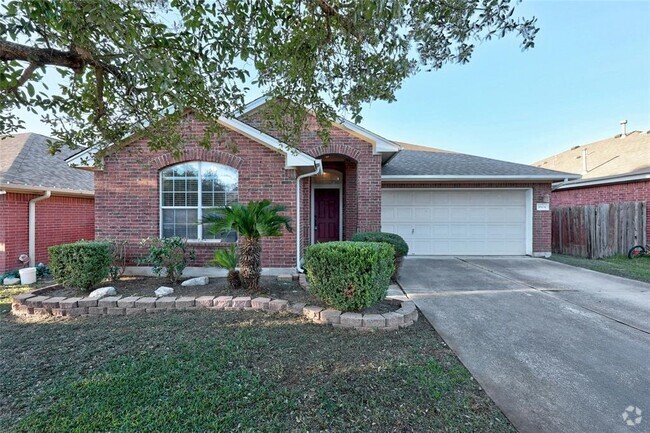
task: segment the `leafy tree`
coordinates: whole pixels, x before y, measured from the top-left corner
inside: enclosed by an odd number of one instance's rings
[[[42,115],[60,141],[52,143],[53,151],[63,145],[109,145],[146,128],[153,149],[163,147],[178,150],[183,144],[182,128],[177,128],[189,106],[197,117],[209,123],[201,144],[207,145],[209,138],[221,132],[217,119],[242,107],[249,87],[256,87],[276,101],[267,113],[267,120],[291,145],[303,126],[307,108],[316,114],[322,139],[327,139],[328,125],[340,110],[359,122],[362,104],[376,100],[392,101],[403,80],[422,69],[437,69],[450,62],[467,62],[478,42],[512,33],[518,34],[524,49],[532,47],[537,30],[534,18],[515,18],[513,0],[364,0],[343,2],[339,0],[214,0],[9,0],[0,5],[0,134],[15,132],[24,124],[15,111],[21,107]],[[47,87],[56,78],[57,89]]]
[[[286,210],[286,206],[274,205],[268,199],[257,202],[251,201],[247,205],[239,204],[233,204],[204,217],[203,222],[211,232],[217,234],[234,230],[239,234],[239,252],[240,278],[245,288],[255,291],[259,290],[259,281],[261,273],[261,238],[269,236],[282,236],[282,229],[292,230],[290,226],[290,218],[279,214]]]

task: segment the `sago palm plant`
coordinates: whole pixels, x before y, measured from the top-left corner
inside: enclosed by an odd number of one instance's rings
[[[229,284],[232,288],[239,288],[241,284],[239,271],[236,270],[238,258],[237,255],[236,246],[234,245],[228,248],[220,248],[215,251],[214,258],[210,261],[215,264],[215,265],[228,271],[227,279]]]
[[[238,204],[233,204],[204,217],[203,222],[211,232],[217,234],[234,230],[239,236],[239,260],[241,281],[246,289],[258,291],[261,272],[261,238],[269,236],[282,236],[282,229],[286,227],[287,231],[292,231],[289,218],[279,214],[287,209],[283,205],[272,205],[271,200],[263,200],[258,202],[252,201],[246,205]]]

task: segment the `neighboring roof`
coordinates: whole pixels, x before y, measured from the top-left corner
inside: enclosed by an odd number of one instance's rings
[[[286,168],[310,167],[315,167],[321,163],[318,160],[304,153],[292,148],[286,144],[255,128],[239,120],[225,117],[221,117],[218,121],[222,126],[235,131],[273,150],[277,151],[285,156],[285,164]],[[95,155],[99,150],[96,148],[89,148],[68,157],[66,161],[70,166],[82,169],[88,169],[93,170],[98,168],[95,164]],[[128,142],[128,139],[124,141]]]
[[[634,131],[623,137],[621,135],[581,146],[577,146],[571,149],[534,163],[533,166],[556,170],[582,173],[582,179],[596,178],[644,171],[650,168],[650,131]],[[587,172],[583,173],[583,155],[585,148],[587,152]]]
[[[553,190],[561,190],[587,187],[604,185],[625,183],[643,181],[650,181],[650,169],[649,169],[638,172],[624,174],[594,178],[571,180],[572,181],[553,183]]]
[[[394,153],[400,150],[400,147],[394,142],[378,135],[348,120],[341,117],[337,117],[339,118],[332,124],[336,127],[340,128],[349,132],[353,135],[357,136],[372,144],[375,153]],[[267,103],[270,98],[266,96],[262,96],[250,102],[240,111],[235,113],[233,116],[239,118],[257,109]]]
[[[24,133],[0,138],[0,189],[9,188],[23,190],[34,190],[41,191],[50,190],[54,192],[85,194],[93,194],[94,189],[93,174],[73,169],[66,164],[66,159],[76,152],[66,146],[54,155],[50,155],[48,142],[51,138],[33,133]]]
[[[456,153],[452,151],[438,148],[428,147],[430,146],[417,145],[409,143],[397,141],[393,142],[397,144],[403,149],[406,150],[415,150],[429,152],[435,152]]]
[[[579,177],[578,175],[543,169],[526,165],[458,153],[437,152],[409,150],[402,150],[393,157],[382,169],[382,180],[389,180],[529,180],[555,180],[574,179]]]

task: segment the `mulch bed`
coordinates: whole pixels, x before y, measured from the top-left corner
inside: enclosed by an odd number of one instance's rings
[[[172,283],[165,278],[143,277],[127,276],[129,277],[121,277],[119,281],[114,282],[108,281],[98,287],[106,287],[111,286],[116,288],[117,294],[125,297],[132,296],[151,297],[155,296],[154,291],[161,286],[173,287],[174,291],[173,296],[195,297],[206,296],[233,296],[268,297],[274,299],[282,299],[293,303],[302,303],[326,307],[320,300],[307,292],[295,281],[290,282],[278,281],[276,277],[262,277],[260,283],[261,288],[259,292],[252,292],[242,288],[234,289],[230,287],[225,277],[210,278],[208,285],[184,287],[180,283]],[[57,287],[48,291],[44,295],[53,297],[57,296],[66,297],[86,297],[90,292],[73,288]],[[400,306],[399,302],[395,303],[389,300],[383,301],[359,312],[364,313],[381,314],[397,310]]]

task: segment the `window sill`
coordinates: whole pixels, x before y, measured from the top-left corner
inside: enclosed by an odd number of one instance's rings
[[[233,242],[217,240],[188,240],[185,242],[189,245],[195,245],[199,246],[204,245],[208,246],[212,245],[214,246],[223,245],[225,246],[234,245],[238,242]]]

